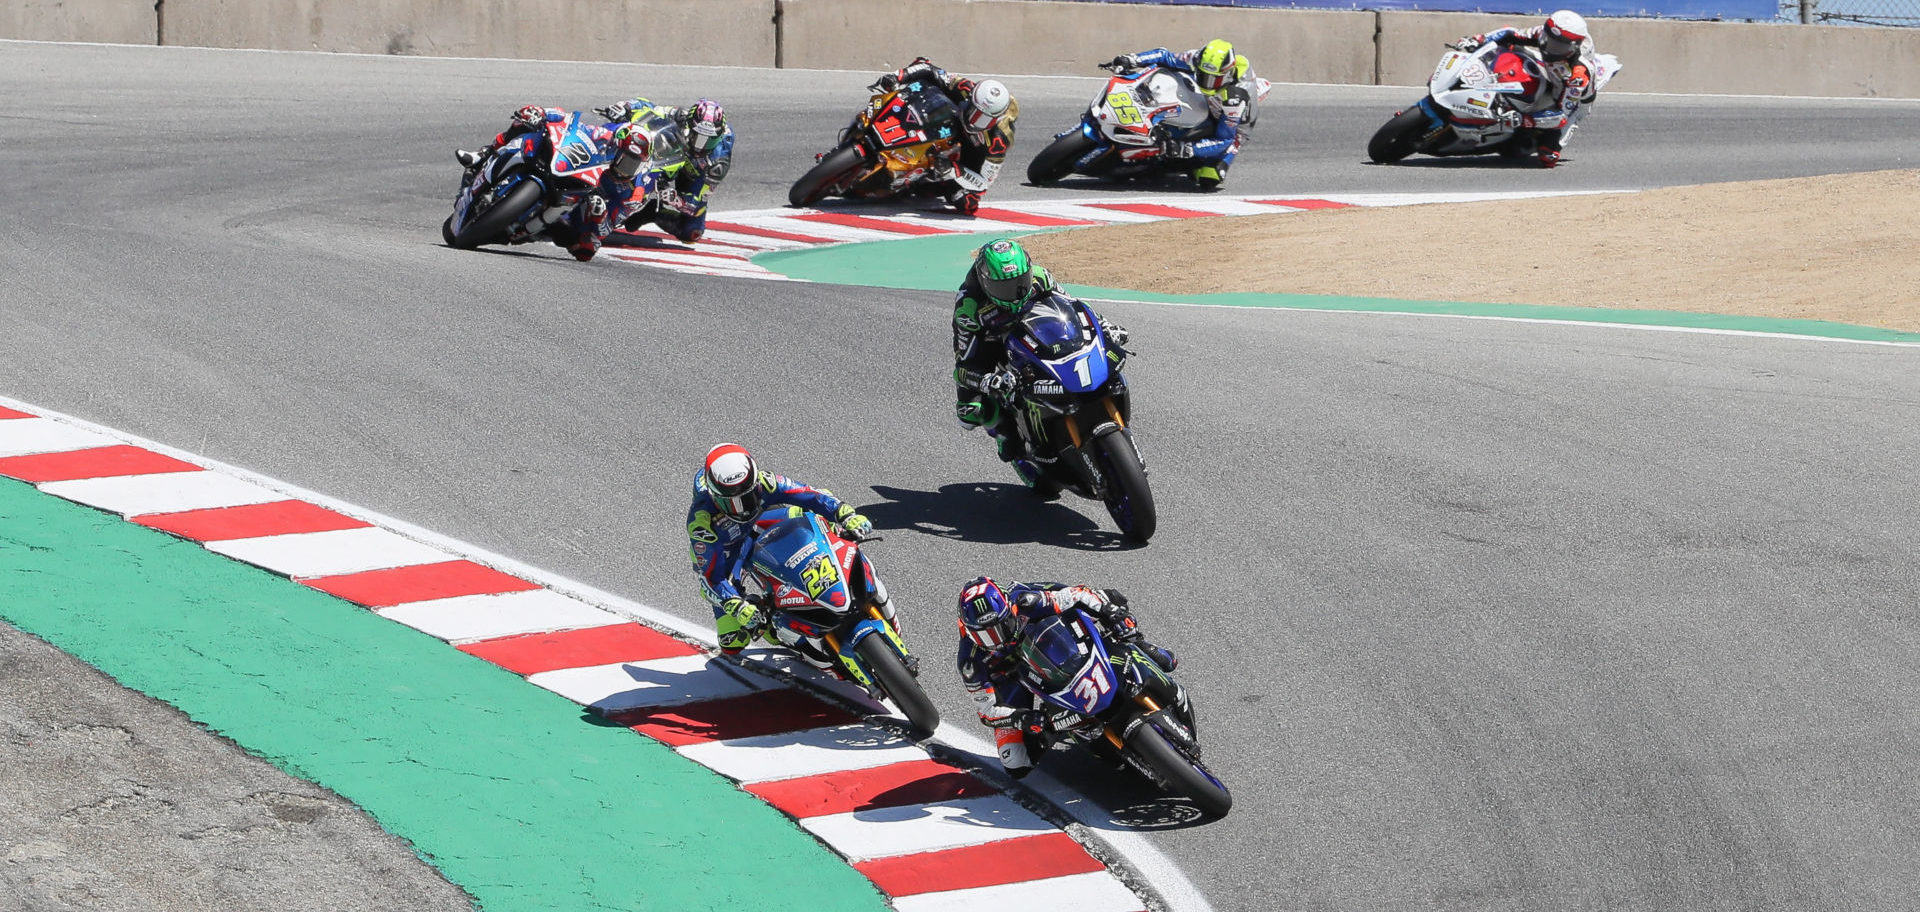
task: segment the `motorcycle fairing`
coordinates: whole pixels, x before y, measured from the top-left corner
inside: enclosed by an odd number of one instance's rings
[[[611,150],[604,149],[593,138],[586,123],[582,120],[579,112],[572,112],[563,123],[549,123],[547,127],[549,144],[552,150],[550,169],[555,175],[580,181],[596,187],[602,174],[613,158]]]
[[[1080,611],[1073,611],[1028,622],[1022,641],[1015,651],[1023,667],[1022,676],[1045,701],[1090,717],[1101,713],[1111,704],[1118,689],[1118,681],[1101,637],[1092,632],[1093,625]]]
[[[1069,299],[1057,294],[1033,303],[1022,316],[1019,335],[1011,337],[1011,350],[1015,357],[1041,375],[1041,381],[1060,384],[1060,392],[1085,393],[1095,391],[1106,384],[1110,375],[1104,340],[1082,309]]]
[[[815,604],[843,611],[851,605],[842,559],[836,554],[830,534],[819,517],[809,513],[798,516],[790,516],[762,532],[752,546],[749,564],[765,583],[779,608],[802,608]]]

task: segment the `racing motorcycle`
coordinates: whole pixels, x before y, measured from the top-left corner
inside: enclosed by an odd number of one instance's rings
[[[1397,114],[1377,131],[1368,144],[1368,157],[1377,164],[1398,161],[1416,153],[1443,156],[1498,154],[1507,157],[1520,157],[1533,153],[1519,134],[1522,113],[1515,108],[1513,101],[1532,92],[1558,92],[1558,76],[1544,64],[1534,47],[1506,48],[1490,42],[1471,53],[1451,45],[1430,77],[1428,95]],[[1622,68],[1616,55],[1603,54],[1594,56],[1594,90],[1602,89]],[[1586,114],[1587,106],[1572,104],[1566,114],[1574,125]],[[1519,73],[1520,79],[1503,81],[1499,72]],[[1571,139],[1571,129],[1562,144]]]
[[[443,240],[451,247],[467,250],[494,243],[522,244],[537,239],[559,223],[594,190],[616,154],[593,139],[593,123],[583,119],[581,112],[574,112],[563,122],[542,124],[542,128],[500,146],[464,178],[452,214],[442,225]]]
[[[958,166],[962,128],[961,111],[939,84],[923,80],[913,80],[874,95],[841,137],[840,144],[801,177],[790,190],[789,201],[795,207],[806,207],[828,196],[879,198],[907,194],[917,186],[951,179],[967,190],[982,191],[986,185]]]
[[[1157,527],[1156,511],[1145,468],[1129,432],[1130,400],[1127,384],[1109,350],[1124,357],[1124,352],[1109,340],[1086,304],[1058,292],[1031,304],[1006,340],[1011,383],[1003,384],[1020,433],[1042,474],[1033,490],[1045,498],[1064,490],[1103,502],[1124,536],[1136,542],[1147,542]]]
[[[821,517],[798,508],[779,508],[763,513],[756,522],[756,535],[739,558],[744,575],[762,589],[747,599],[770,616],[770,632],[781,645],[865,688],[875,700],[893,700],[914,727],[929,734],[939,727],[939,713],[908,668],[910,653],[899,632],[872,603],[872,582],[866,576],[858,542],[834,532]]]
[[[1061,133],[1033,159],[1028,168],[1029,182],[1037,186],[1047,185],[1075,173],[1115,180],[1165,173],[1184,173],[1194,169],[1191,160],[1162,158],[1160,145],[1174,130],[1189,131],[1206,125],[1214,115],[1209,99],[1185,72],[1169,68],[1147,67],[1136,71],[1116,70],[1076,126]],[[1259,77],[1250,88],[1257,102],[1269,93],[1270,82]],[[1105,63],[1101,69],[1114,69]]]
[[[621,227],[627,231],[636,231],[648,223],[659,223],[662,216],[672,213],[688,215],[698,214],[698,207],[682,199],[677,193],[678,181],[683,171],[691,166],[691,158],[682,126],[677,120],[655,108],[634,112],[628,122],[646,135],[650,143],[651,155],[649,171],[653,176],[653,192],[649,194],[643,206],[625,218]],[[612,113],[605,108],[594,111],[603,116]]]
[[[1102,758],[1129,766],[1163,790],[1190,800],[1207,816],[1222,817],[1231,809],[1232,794],[1202,761],[1193,711],[1186,692],[1135,643],[1108,640],[1098,623],[1077,609],[1027,622],[1011,674],[1037,696],[1041,709],[1027,715],[1021,725],[1031,747],[1044,750],[1056,744],[1085,745]]]

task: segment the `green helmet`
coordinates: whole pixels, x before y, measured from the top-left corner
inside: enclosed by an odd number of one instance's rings
[[[1033,287],[1033,269],[1028,252],[1014,240],[1000,239],[982,246],[977,252],[973,272],[980,287],[991,303],[1010,311],[1016,310],[1024,304]]]
[[[1200,51],[1194,65],[1196,72],[1195,82],[1203,89],[1211,91],[1225,88],[1236,80],[1239,61],[1231,43],[1223,39],[1214,39],[1206,44]]]

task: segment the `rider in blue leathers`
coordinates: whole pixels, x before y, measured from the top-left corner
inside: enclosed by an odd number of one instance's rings
[[[959,597],[958,612],[961,635],[957,660],[959,673],[983,725],[994,729],[997,750],[1005,770],[1018,779],[1033,769],[1028,730],[1034,721],[1038,698],[1017,676],[1015,651],[1029,622],[1078,609],[1100,625],[1108,638],[1121,642],[1137,642],[1162,669],[1172,672],[1179,662],[1172,651],[1145,641],[1121,591],[1049,582],[998,582],[982,575],[964,585]]]
[[[863,539],[872,535],[872,522],[829,492],[758,470],[750,454],[737,444],[722,444],[711,449],[697,478],[687,520],[692,563],[715,616],[717,640],[724,654],[737,654],[764,631],[767,619],[739,590],[740,558],[755,528],[755,521],[768,507],[791,506],[813,512],[839,524],[850,538]],[[875,605],[890,622],[897,622],[887,591],[862,554],[863,568],[872,587]]]
[[[1208,100],[1212,116],[1203,124],[1164,140],[1161,150],[1163,158],[1193,162],[1192,176],[1205,190],[1219,187],[1242,144],[1241,127],[1253,124],[1258,82],[1246,57],[1235,52],[1230,42],[1217,38],[1203,47],[1176,53],[1164,47],[1115,57],[1106,67],[1130,71],[1156,66],[1188,74]]]
[[[704,98],[687,107],[657,105],[645,98],[637,97],[595,110],[615,123],[638,123],[655,114],[670,117],[679,123],[687,146],[688,162],[661,190],[659,207],[653,221],[663,230],[684,243],[696,243],[704,234],[710,194],[729,172],[735,136],[722,108],[717,102]],[[628,231],[638,230],[646,220],[637,215],[625,220],[624,226]]]

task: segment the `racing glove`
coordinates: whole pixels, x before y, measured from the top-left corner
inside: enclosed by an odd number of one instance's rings
[[[614,103],[606,106],[594,109],[595,113],[601,115],[610,122],[624,122],[630,118],[632,111],[630,105],[625,101]]]
[[[1162,141],[1160,148],[1162,157],[1173,159],[1187,159],[1192,157],[1194,153],[1193,144],[1176,140],[1170,139]]]
[[[1137,68],[1138,64],[1137,59],[1131,54],[1123,54],[1115,57],[1102,68],[1117,70],[1128,70]]]
[[[1007,398],[1013,391],[1017,385],[1017,376],[1009,369],[1002,369],[989,374],[982,379],[980,385],[981,391],[988,395],[1003,399]]]
[[[1473,52],[1483,45],[1486,41],[1484,33],[1460,38],[1446,46],[1465,52]]]
[[[838,521],[849,537],[862,542],[872,537],[874,531],[871,521],[859,513],[850,513]]]
[[[1111,322],[1101,316],[1098,319],[1102,332],[1113,345],[1124,348],[1130,338],[1130,334],[1125,328]]]

